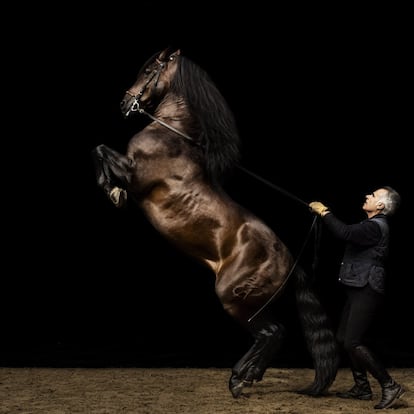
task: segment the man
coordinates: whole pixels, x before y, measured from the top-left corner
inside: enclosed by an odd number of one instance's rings
[[[380,383],[382,392],[382,397],[379,403],[374,406],[375,410],[389,408],[405,391],[401,385],[395,382],[383,365],[367,346],[364,342],[366,334],[379,308],[383,302],[385,290],[385,261],[387,257],[389,248],[389,224],[386,217],[395,213],[400,204],[400,196],[392,187],[384,186],[366,196],[362,208],[368,217],[359,223],[348,225],[339,220],[325,205],[318,201],[314,201],[309,204],[311,211],[322,217],[323,222],[335,237],[346,242],[343,259],[339,273],[339,282],[344,285],[346,296],[346,302],[342,312],[337,333],[337,340],[344,348],[350,359],[350,364],[355,384],[349,391],[337,393],[337,397],[367,400],[372,400],[372,391],[367,376],[367,371]]]

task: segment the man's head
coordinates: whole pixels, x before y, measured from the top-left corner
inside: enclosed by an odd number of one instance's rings
[[[363,209],[367,214],[369,218],[377,214],[381,213],[389,216],[393,215],[398,208],[401,202],[400,194],[391,187],[385,186],[376,190],[372,193],[366,195],[365,203],[363,205]]]

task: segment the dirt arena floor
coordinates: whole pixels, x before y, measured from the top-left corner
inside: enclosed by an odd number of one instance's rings
[[[294,391],[309,384],[313,378],[313,370],[309,369],[269,368],[262,381],[245,390],[241,397],[234,399],[228,390],[229,369],[223,368],[0,368],[0,414],[115,414],[119,413],[150,414],[267,414],[274,413],[307,414],[311,413],[326,414],[358,414],[378,412],[372,408],[380,399],[380,389],[376,382],[372,381],[374,397],[373,401],[363,401],[345,400],[335,397],[335,392],[348,389],[353,383],[349,369],[341,369],[327,396],[318,398],[306,397]],[[399,368],[389,370],[397,381],[404,385],[407,391],[388,412],[397,412],[401,414],[414,414],[414,368],[406,369]]]

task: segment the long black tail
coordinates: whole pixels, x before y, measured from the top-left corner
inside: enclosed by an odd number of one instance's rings
[[[304,333],[306,344],[313,360],[315,371],[315,377],[313,383],[305,389],[298,392],[308,395],[317,396],[324,394],[336,378],[339,364],[339,356],[338,347],[330,321],[318,297],[312,288],[312,279],[305,273],[303,269],[297,266],[294,272],[294,277],[296,285],[296,300],[300,319]]]

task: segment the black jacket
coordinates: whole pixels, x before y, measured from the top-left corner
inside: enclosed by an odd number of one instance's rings
[[[385,290],[385,279],[386,275],[385,264],[389,248],[389,226],[385,214],[379,214],[369,219],[366,219],[356,224],[347,225],[334,216],[334,214],[330,213],[323,217],[324,222],[335,237],[346,242],[346,244],[339,274],[339,281],[345,285],[356,287],[364,287],[367,283],[376,291],[383,294]]]

